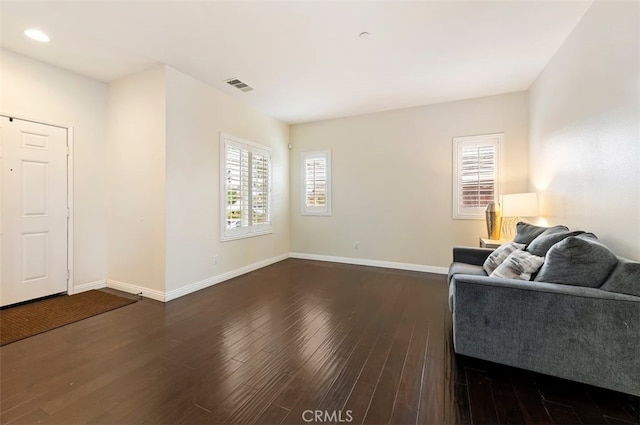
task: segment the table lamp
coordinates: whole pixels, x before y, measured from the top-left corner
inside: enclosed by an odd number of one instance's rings
[[[536,217],[539,213],[538,201],[536,193],[516,193],[514,194],[506,194],[501,196],[502,224],[502,229],[503,237],[511,241],[516,234],[516,224],[520,221],[526,221],[525,217]]]

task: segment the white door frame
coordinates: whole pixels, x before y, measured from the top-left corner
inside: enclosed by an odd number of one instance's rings
[[[0,116],[4,116],[11,119],[15,119],[61,128],[67,130],[67,144],[68,148],[67,163],[67,207],[68,211],[67,228],[67,268],[68,272],[67,289],[67,294],[72,296],[75,292],[73,270],[73,222],[74,224],[73,215],[74,211],[73,206],[73,175],[74,133],[74,127],[69,125],[34,119],[8,113],[0,112]]]

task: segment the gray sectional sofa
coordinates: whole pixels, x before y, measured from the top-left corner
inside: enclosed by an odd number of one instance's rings
[[[449,306],[453,319],[454,350],[460,354],[640,396],[640,263],[614,256],[614,264],[604,271],[600,265],[585,275],[575,268],[588,269],[598,262],[582,256],[581,252],[567,248],[575,244],[594,243],[595,236],[588,234],[579,241],[572,239],[581,237],[573,233],[567,237],[550,244],[545,253],[545,262],[539,273],[530,280],[493,277],[487,274],[483,265],[493,250],[480,248],[458,247],[453,248],[453,262],[449,270]],[[540,281],[539,276],[557,276],[557,269],[564,269],[559,275],[569,276],[564,283]],[[523,237],[527,229],[519,225],[519,236],[524,246],[530,247],[535,237]],[[585,286],[576,281],[575,276],[582,276]],[[598,274],[606,277],[598,283]]]

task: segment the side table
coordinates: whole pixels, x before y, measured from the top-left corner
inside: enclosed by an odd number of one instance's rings
[[[499,247],[503,244],[507,242],[506,240],[494,240],[486,238],[479,238],[479,246],[482,248],[492,248],[494,249]]]

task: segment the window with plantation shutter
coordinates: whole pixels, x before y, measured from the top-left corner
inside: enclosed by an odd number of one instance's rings
[[[303,153],[302,158],[302,215],[331,215],[331,176],[330,151],[322,151],[320,152],[313,152]]]
[[[495,202],[500,194],[500,158],[503,133],[477,136],[459,137],[453,139],[454,170],[453,175],[453,219],[484,219],[487,203]]]
[[[272,232],[271,213],[271,157],[270,148],[225,134],[221,134],[221,165],[222,175],[221,182],[222,228],[221,237],[223,241],[264,234]]]

